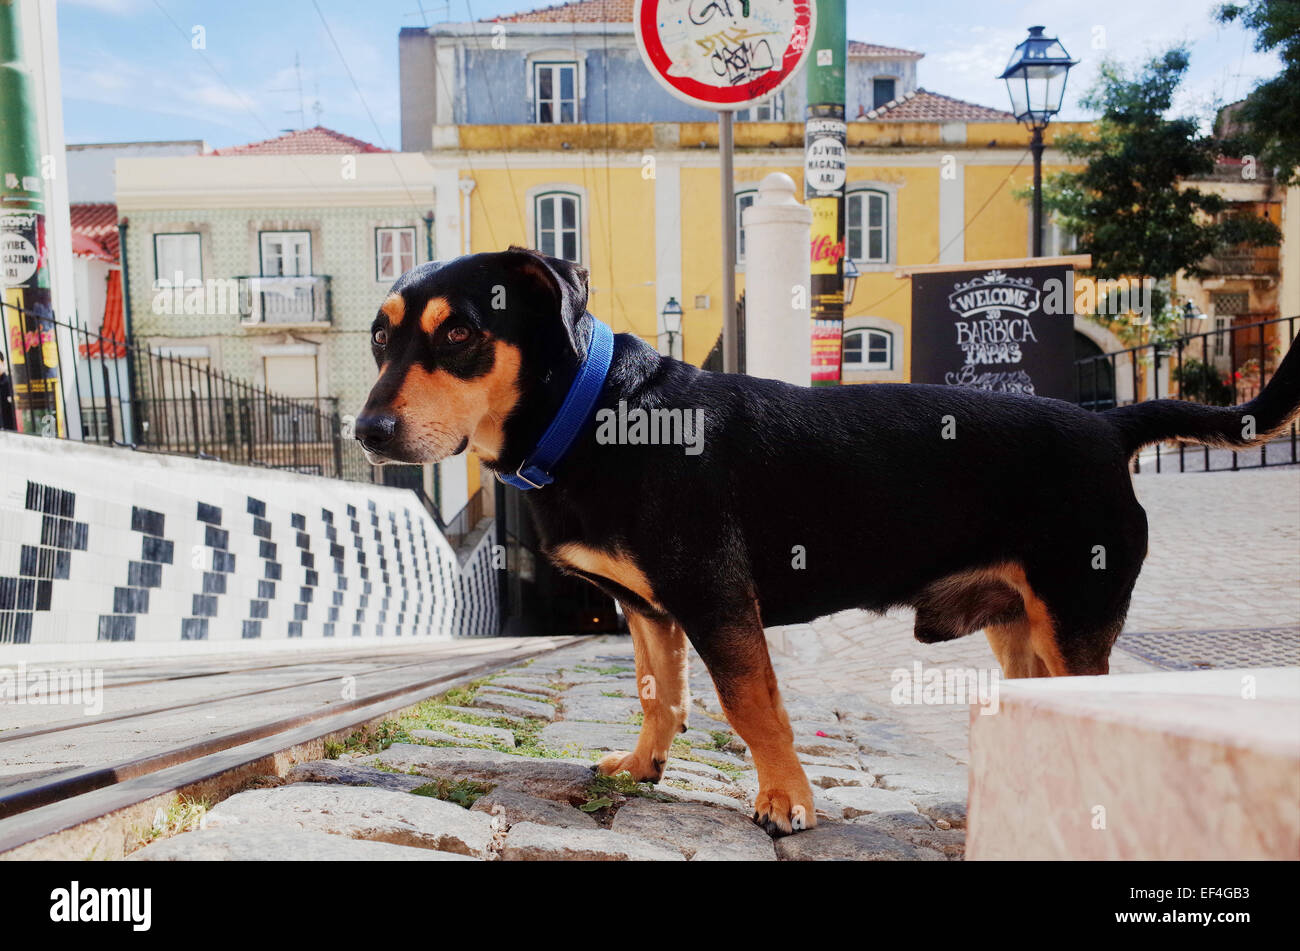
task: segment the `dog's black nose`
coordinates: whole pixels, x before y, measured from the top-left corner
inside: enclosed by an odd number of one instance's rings
[[[394,416],[379,414],[359,416],[356,422],[355,435],[363,447],[373,452],[381,452],[395,437],[397,426],[397,420]]]

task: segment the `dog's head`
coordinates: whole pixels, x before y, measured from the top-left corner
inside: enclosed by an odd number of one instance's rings
[[[356,435],[372,464],[435,462],[471,447],[490,465],[511,463],[511,446],[524,453],[532,446],[517,445],[540,434],[562,400],[573,372],[584,357],[589,332],[587,272],[581,266],[513,246],[508,251],[464,256],[444,264],[428,263],[403,274],[384,300],[371,327],[371,347],[380,374],[354,427]]]

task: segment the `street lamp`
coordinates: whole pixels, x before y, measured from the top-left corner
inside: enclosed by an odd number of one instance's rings
[[[1182,309],[1182,316],[1184,327],[1184,336],[1191,336],[1199,329],[1204,326],[1203,322],[1208,320],[1208,315],[1199,312],[1192,300],[1188,297]]]
[[[674,342],[676,337],[681,336],[683,311],[681,306],[674,297],[670,297],[661,314],[664,330],[668,337],[668,356],[675,356]]]
[[[846,256],[843,260],[843,302],[845,307],[852,303],[855,294],[856,286],[859,276],[859,270],[851,257]]]
[[[1027,125],[1032,130],[1031,149],[1034,165],[1033,257],[1042,257],[1043,233],[1041,164],[1044,147],[1043,131],[1054,116],[1060,111],[1069,70],[1077,61],[1072,59],[1057,38],[1044,36],[1044,26],[1029,27],[1029,36],[1016,47],[1006,68],[1000,77],[1006,82],[1016,120]]]

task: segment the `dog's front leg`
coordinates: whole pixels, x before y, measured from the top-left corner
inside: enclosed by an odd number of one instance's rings
[[[685,626],[688,635],[709,670],[728,721],[749,747],[758,773],[759,791],[755,801],[754,821],[774,836],[811,828],[817,824],[812,790],[794,750],[792,728],[784,708],[756,606],[752,606],[735,617]]]
[[[614,752],[605,756],[598,765],[599,773],[611,775],[627,770],[635,780],[657,782],[661,779],[672,741],[686,726],[689,705],[688,662],[687,642],[682,627],[670,618],[651,619],[624,607],[634,645],[637,687],[643,713],[643,722],[636,749],[631,752]]]

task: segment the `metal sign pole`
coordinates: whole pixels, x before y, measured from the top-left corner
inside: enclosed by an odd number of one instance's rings
[[[737,228],[734,194],[734,112],[774,97],[797,74],[807,58],[816,26],[815,0],[743,0],[737,3],[707,3],[695,8],[694,0],[636,0],[633,13],[638,51],[654,78],[675,97],[693,106],[718,111],[718,126],[723,256],[722,360],[724,372],[739,372],[740,360],[735,280]]]
[[[722,227],[723,370],[727,373],[739,372],[735,282],[736,254],[736,227],[734,201],[734,113],[727,111],[718,112]]]

